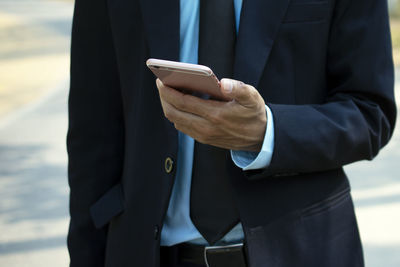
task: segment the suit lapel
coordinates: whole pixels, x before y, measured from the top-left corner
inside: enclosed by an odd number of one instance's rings
[[[276,36],[290,0],[243,0],[239,30],[236,48],[236,52],[234,70],[234,78],[257,87],[261,76],[269,56]]]
[[[145,28],[150,52],[150,57],[164,59],[175,60],[179,60],[179,50],[180,12],[179,0],[140,0]]]
[[[149,56],[155,58],[178,60],[179,56],[179,0],[108,0],[110,12],[111,20],[113,24],[113,30],[115,37],[118,41],[119,47],[116,49],[130,49],[139,43],[135,38],[139,38],[135,23],[140,23],[141,19],[144,26],[145,34],[149,50]]]

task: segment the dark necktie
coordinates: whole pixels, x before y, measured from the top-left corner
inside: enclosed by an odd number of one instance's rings
[[[224,236],[239,220],[238,212],[234,203],[232,190],[227,173],[227,161],[230,156],[228,150],[202,144],[195,142],[193,169],[192,176],[191,199],[191,219],[196,227],[209,244],[213,244]],[[232,77],[233,69],[235,42],[236,38],[233,0],[200,0],[200,21],[199,44],[199,64],[209,66],[219,78]]]

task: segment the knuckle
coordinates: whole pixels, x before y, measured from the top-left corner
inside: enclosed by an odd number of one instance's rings
[[[192,122],[189,122],[189,123],[188,127],[192,130],[195,135],[196,133],[196,136],[200,136],[204,133],[202,133],[202,128],[200,127],[196,124]]]
[[[216,134],[215,131],[214,127],[206,126],[201,129],[202,132],[201,132],[203,139],[205,143],[209,143],[214,139]]]
[[[252,86],[249,85],[249,90],[250,96],[254,99],[256,99],[257,98],[259,94],[257,90]]]
[[[221,112],[219,111],[214,111],[210,113],[209,113],[207,117],[207,118],[210,122],[214,124],[218,124],[222,121],[221,116]]]
[[[176,101],[178,102],[174,103],[174,106],[179,110],[183,111],[184,109],[184,103],[183,105],[182,101]]]
[[[239,88],[244,88],[244,87],[248,85],[241,81],[236,81],[236,86]]]
[[[186,127],[192,131],[195,132],[197,132],[197,128],[195,124],[192,120],[188,120],[187,122],[186,120]]]
[[[240,87],[240,90],[241,88],[243,92],[247,92],[249,93],[255,88],[251,85],[242,83]]]
[[[164,110],[164,114],[167,119],[172,122],[176,120],[176,116],[175,112],[171,109],[167,108],[169,109]]]
[[[177,106],[180,110],[185,111],[186,111],[190,101],[189,98],[190,97],[186,94],[185,94],[183,95],[181,96],[183,97],[180,97],[178,102],[177,103],[178,106]]]
[[[164,109],[164,115],[167,119],[171,120],[171,115],[172,117],[171,113],[172,112],[168,109]]]
[[[207,126],[203,125],[198,125],[200,126],[196,126],[196,131],[200,133],[200,134],[204,136],[208,135],[208,133],[209,131]]]

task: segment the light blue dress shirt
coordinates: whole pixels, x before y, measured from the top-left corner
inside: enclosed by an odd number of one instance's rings
[[[171,246],[179,243],[186,242],[207,245],[207,242],[201,235],[193,224],[190,217],[190,194],[192,171],[193,163],[194,139],[178,131],[178,141],[177,168],[175,180],[170,201],[161,234],[161,245],[166,246]],[[180,61],[183,62],[196,64],[198,60],[199,18],[200,6],[200,0],[180,0]],[[238,151],[231,151],[231,156],[233,161],[236,165],[244,170],[263,168],[267,167],[270,163],[273,151],[274,141],[274,127],[272,114],[269,108],[266,106],[268,122],[263,144],[260,152]],[[241,224],[237,224],[219,243],[221,244],[226,243],[231,243],[243,240],[244,235]],[[234,0],[237,32],[239,28],[242,0]]]

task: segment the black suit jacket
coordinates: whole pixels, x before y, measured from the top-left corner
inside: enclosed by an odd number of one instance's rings
[[[262,170],[244,172],[230,163],[227,171],[231,174],[236,200],[247,239],[250,266],[331,266],[333,257],[339,259],[345,254],[361,252],[339,246],[327,248],[325,244],[333,244],[342,234],[339,222],[354,215],[352,211],[345,215],[324,214],[349,188],[342,166],[355,161],[373,158],[388,141],[392,133],[395,120],[395,106],[393,94],[393,67],[386,0],[244,0],[236,49],[234,78],[255,86],[272,110],[275,124],[275,148],[270,166]],[[71,219],[68,240],[72,266],[158,266],[160,233],[175,174],[166,172],[164,167],[165,159],[170,156],[176,163],[177,145],[177,133],[172,124],[164,118],[153,74],[144,65],[149,57],[173,60],[179,60],[179,0],[76,0],[72,38],[71,83],[69,106],[69,128],[68,137],[70,200]],[[306,215],[319,214],[323,213],[313,224],[306,224]],[[314,260],[320,254],[320,262]]]

